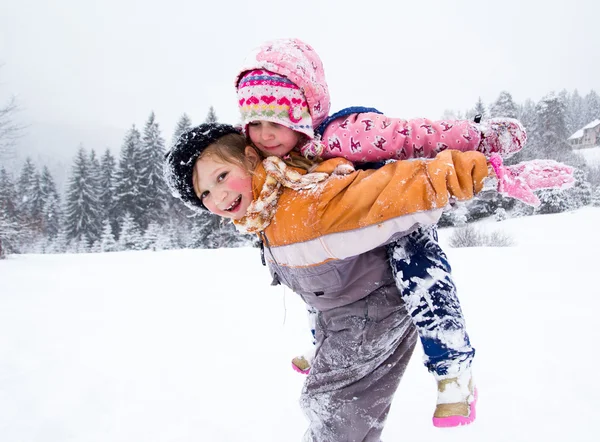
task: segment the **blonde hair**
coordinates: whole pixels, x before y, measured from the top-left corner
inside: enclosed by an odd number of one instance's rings
[[[244,167],[249,173],[253,172],[254,167],[247,159],[245,151],[247,144],[245,137],[237,134],[229,134],[220,138],[216,141],[208,146],[206,148],[198,158],[197,161],[206,156],[211,155],[216,157],[222,161]]]

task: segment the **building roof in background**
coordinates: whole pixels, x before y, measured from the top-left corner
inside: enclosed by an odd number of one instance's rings
[[[600,125],[600,119],[596,119],[574,133],[568,138],[569,140],[576,139],[583,137],[584,131],[584,130],[593,128],[599,125]]]

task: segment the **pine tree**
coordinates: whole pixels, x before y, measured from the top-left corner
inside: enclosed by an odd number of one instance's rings
[[[65,231],[61,228],[57,234],[55,238],[52,239],[49,248],[49,253],[65,253],[68,248],[68,239]]]
[[[153,250],[153,251],[169,249],[170,243],[163,230],[162,226],[155,222],[150,223],[143,236],[143,249],[148,250]]]
[[[147,121],[145,127],[142,141],[141,160],[142,168],[140,178],[141,186],[144,190],[144,194],[140,195],[144,209],[143,216],[140,220],[139,224],[142,230],[145,230],[150,223],[155,222],[159,224],[164,223],[167,217],[166,211],[167,205],[167,189],[163,174],[163,167],[165,150],[164,147],[164,141],[161,136],[158,124],[155,120],[155,115],[152,111]]]
[[[9,173],[2,167],[0,167],[0,212],[4,214],[6,218],[18,222],[19,220],[17,206],[17,194],[13,180]]]
[[[98,198],[96,199],[100,200],[101,190],[101,173],[100,162],[98,158],[94,149],[91,149],[89,159],[89,167],[90,185],[93,189]],[[101,208],[98,209],[101,211]]]
[[[600,97],[595,90],[591,90],[586,96],[584,100],[584,107],[585,121],[584,126],[597,119],[600,119]]]
[[[115,231],[118,229],[118,225],[115,193],[116,177],[116,164],[115,159],[108,148],[107,148],[102,156],[100,164],[100,193],[99,197],[101,210],[101,217],[103,221],[108,220],[111,224],[112,230]]]
[[[65,205],[65,229],[68,239],[78,241],[85,235],[87,241],[93,241],[99,238],[101,230],[98,195],[94,191],[90,177],[90,169],[89,160],[83,147],[80,146],[75,158],[68,186]],[[80,246],[77,250],[81,250]]]
[[[17,244],[19,243],[20,226],[16,205],[16,191],[11,177],[2,166],[0,169],[0,258],[6,254],[18,252]]]
[[[80,238],[79,238],[75,240],[77,244],[76,247],[76,253],[86,253],[90,252],[91,247],[91,243],[88,237],[85,233],[83,233]]]
[[[30,157],[27,157],[21,171],[17,184],[17,210],[23,223],[27,226],[31,221],[31,212],[32,214],[31,201],[32,197],[30,193],[34,186],[34,178],[36,173],[36,169]]]
[[[144,207],[142,197],[146,189],[143,188],[140,178],[143,167],[141,163],[141,151],[142,149],[140,135],[139,131],[133,126],[127,133],[121,150],[118,170],[116,176],[115,196],[116,214],[120,226],[127,212],[138,226],[143,217]]]
[[[591,204],[596,207],[600,207],[600,185],[599,185],[597,186],[596,186],[592,194]]]
[[[105,219],[102,226],[102,232],[100,240],[100,252],[111,252],[117,250],[117,244],[113,233],[111,224],[109,220]]]
[[[577,131],[586,125],[584,111],[584,101],[576,89],[569,97],[567,107],[567,116],[566,120],[567,126],[567,131],[569,136],[574,134]]]
[[[141,250],[143,246],[143,239],[139,227],[132,216],[128,213],[125,213],[120,224],[120,234],[118,242],[118,250]]]
[[[191,120],[185,112],[180,118],[176,126],[172,139],[172,145],[174,145],[182,134],[192,128],[192,124]]]
[[[474,108],[474,114],[477,115],[481,115],[483,120],[484,119],[485,119],[487,115],[487,112],[484,104],[481,98],[480,96]]]
[[[192,233],[191,241],[188,247],[193,248],[200,248],[213,249],[221,247],[222,241],[220,237],[220,225],[221,219],[217,216],[212,214],[207,211],[199,212],[192,219]]]
[[[48,168],[44,165],[40,181],[40,192],[43,203],[42,212],[42,232],[46,237],[51,238],[55,237],[59,232],[61,225],[61,216],[62,218],[60,199],[54,180]]]
[[[535,209],[535,213],[544,214],[550,214],[563,212],[571,209],[573,205],[564,190],[552,189],[544,189],[537,192],[537,194],[541,202],[540,206]]]
[[[566,103],[554,93],[550,93],[541,99],[536,106],[536,119],[535,130],[536,134],[531,146],[531,152],[529,153],[538,158],[548,158],[567,163],[577,167],[582,166],[583,162],[582,158],[574,154],[571,147],[566,140],[569,136],[566,125]]]
[[[27,204],[30,223],[30,227],[37,233],[42,233],[43,227],[43,211],[44,201],[42,197],[41,184],[41,175],[36,171],[30,182],[30,187],[28,190]]]
[[[575,179],[575,183],[572,188],[568,189],[566,192],[572,205],[571,209],[575,209],[586,206],[591,204],[592,200],[592,187],[587,178],[587,173],[581,169],[575,169],[573,175]]]
[[[218,121],[218,119],[214,109],[212,105],[209,108],[209,110],[207,116],[205,120],[205,123],[217,123]]]
[[[518,112],[517,106],[514,102],[511,94],[506,91],[502,91],[497,99],[490,107],[490,118],[504,117],[513,118],[517,118]]]

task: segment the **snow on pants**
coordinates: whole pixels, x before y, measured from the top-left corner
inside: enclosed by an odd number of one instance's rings
[[[417,329],[425,354],[425,365],[438,379],[455,376],[464,369],[470,366],[475,352],[470,343],[455,286],[451,276],[451,269],[446,256],[438,243],[437,230],[435,226],[421,228],[388,246],[388,254],[397,286]]]
[[[348,305],[317,313],[316,334],[317,345],[316,354],[302,391],[300,403],[309,421],[309,427],[304,437],[304,442],[378,442],[394,395],[413,351],[417,337],[415,329],[396,288],[387,284],[363,299]]]

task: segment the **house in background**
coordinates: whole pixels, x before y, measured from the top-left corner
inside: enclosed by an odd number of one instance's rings
[[[569,143],[573,149],[579,149],[590,148],[596,146],[600,146],[600,119],[596,119],[584,127],[580,129],[568,138]]]

